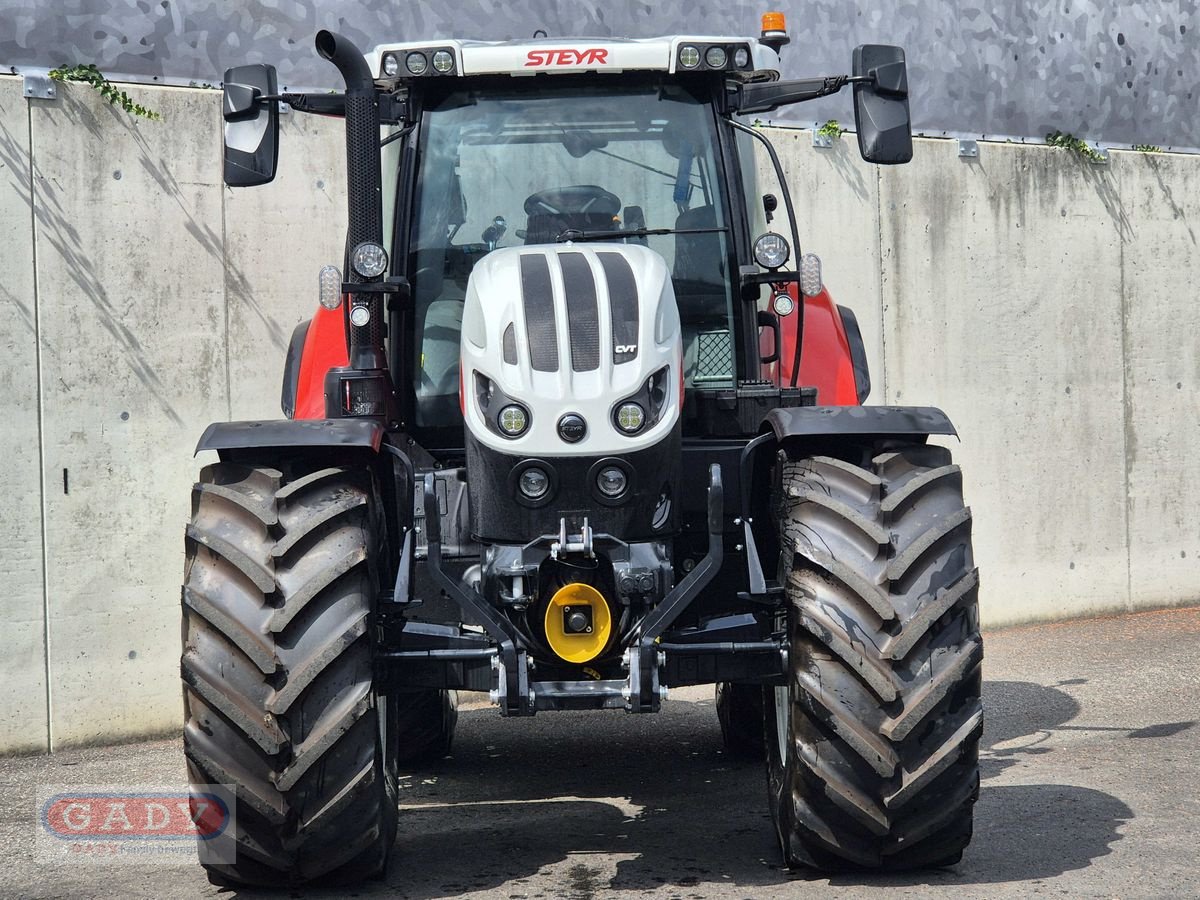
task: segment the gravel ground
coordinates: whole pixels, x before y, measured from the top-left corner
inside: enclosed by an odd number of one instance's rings
[[[1200,607],[993,632],[986,635],[983,783],[972,844],[957,867],[899,877],[824,876],[785,870],[769,823],[762,766],[734,761],[723,753],[710,689],[679,690],[660,715],[544,713],[531,720],[503,720],[491,709],[464,703],[454,755],[430,771],[404,777],[398,849],[386,879],[363,886],[353,895],[466,896],[521,898],[667,897],[673,898],[947,896],[1200,897],[1200,727],[1200,677],[1196,665]],[[177,740],[61,752],[50,757],[0,759],[0,846],[7,862],[0,874],[0,897],[218,896],[197,866],[50,862],[35,848],[37,786],[48,784],[183,784],[182,754]]]

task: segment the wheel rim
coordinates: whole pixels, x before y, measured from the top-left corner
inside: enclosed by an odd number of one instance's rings
[[[790,701],[788,687],[784,685],[774,687],[774,708],[779,757],[782,764],[787,765],[787,749],[789,741],[790,723]]]

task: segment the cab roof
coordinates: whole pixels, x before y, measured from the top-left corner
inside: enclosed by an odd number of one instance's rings
[[[779,55],[755,37],[683,35],[635,39],[601,38],[549,38],[507,41],[441,40],[380,44],[365,55],[372,72],[379,79],[437,78],[505,74],[513,76],[591,72],[618,74],[625,71],[698,72],[723,71],[744,76],[778,78]]]

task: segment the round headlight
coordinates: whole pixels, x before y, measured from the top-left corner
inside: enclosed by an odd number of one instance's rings
[[[615,419],[618,426],[622,431],[628,434],[634,434],[641,430],[645,421],[645,414],[641,405],[633,402],[625,402],[617,409]]]
[[[597,489],[605,496],[611,498],[617,498],[625,492],[627,485],[627,476],[621,468],[614,466],[606,466],[597,475]]]
[[[444,74],[450,71],[454,65],[454,59],[451,53],[445,50],[437,50],[432,57],[432,63],[435,70],[440,73]]]
[[[775,313],[781,317],[785,317],[793,312],[795,308],[795,303],[793,299],[789,294],[781,292],[774,295],[772,299],[772,306]]]
[[[387,268],[388,262],[387,253],[381,245],[368,241],[357,245],[351,255],[351,264],[355,272],[365,278],[373,278],[383,274]]]
[[[537,467],[530,467],[521,472],[518,482],[519,489],[524,496],[532,500],[536,500],[545,496],[549,489],[550,481],[548,474],[542,469]]]
[[[382,63],[383,73],[389,77],[395,77],[399,71],[399,61],[395,54],[391,53],[387,53],[383,55]]]
[[[748,49],[744,47],[739,47],[734,54],[734,63],[737,68],[745,68],[749,65],[750,59],[750,55]]]
[[[517,404],[510,404],[503,407],[498,414],[497,422],[501,431],[509,437],[516,437],[525,432],[529,424],[527,411],[521,406]]]
[[[427,70],[428,62],[424,54],[417,52],[410,52],[406,58],[405,65],[409,72],[414,75],[421,75]]]
[[[364,305],[353,306],[350,312],[350,320],[352,324],[357,327],[362,327],[367,325],[370,320],[370,310],[368,306]]]
[[[689,45],[684,45],[679,52],[679,61],[682,66],[686,68],[694,68],[700,63],[700,52],[695,46]]]
[[[727,61],[727,54],[723,47],[713,46],[708,48],[705,54],[705,62],[711,68],[723,68]]]
[[[780,268],[787,262],[790,256],[790,248],[786,240],[779,234],[768,232],[757,239],[754,246],[754,253],[757,263],[764,268],[772,270]]]

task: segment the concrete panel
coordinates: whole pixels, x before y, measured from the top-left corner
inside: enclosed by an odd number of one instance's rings
[[[781,159],[799,221],[799,230],[803,252],[814,252],[821,258],[824,281],[835,301],[854,310],[862,332],[873,382],[869,403],[882,404],[885,375],[879,273],[878,173],[876,167],[862,162],[853,134],[834,141],[830,149],[814,149],[810,130],[765,129]],[[765,184],[773,183],[773,179],[764,179]]]
[[[342,267],[347,217],[344,121],[300,113],[282,116],[279,173],[272,184],[250,189],[224,189],[228,313],[231,419],[281,419],[280,394],[285,353],[296,323],[311,317],[317,306],[318,271],[326,263]],[[213,91],[211,116],[217,116],[220,95]],[[219,143],[210,148],[218,154]]]
[[[1134,606],[1148,606],[1195,602],[1200,596],[1200,455],[1196,450],[1200,427],[1200,313],[1196,298],[1200,228],[1200,162],[1196,157],[1160,154],[1115,153],[1112,166],[1119,177],[1121,204],[1128,218],[1130,239],[1123,249],[1127,451],[1131,592]]]
[[[138,102],[163,114],[161,123],[131,119],[84,86],[60,87],[58,103],[34,108],[32,118],[39,291],[43,337],[45,474],[53,489],[46,498],[53,742],[58,747],[177,729],[180,723],[178,586],[182,572],[183,531],[195,468],[191,452],[203,425],[226,414],[227,400],[218,119],[212,93],[155,88],[129,90]]]
[[[0,361],[0,460],[0,566],[0,582],[4,587],[2,627],[4,649],[0,656],[0,753],[47,749],[47,702],[45,672],[45,641],[38,405],[37,319],[33,264],[33,233],[31,209],[28,113],[19,78],[0,78]]]
[[[920,141],[912,165],[881,170],[881,228],[889,402],[942,406],[954,421],[963,439],[955,454],[964,467],[967,500],[973,506],[976,558],[982,573],[982,615],[988,624],[1085,615],[1127,606],[1128,596],[1125,499],[1125,446],[1122,397],[1121,246],[1131,231],[1112,170],[1085,163],[1063,152],[1004,144],[985,144],[977,160],[958,159],[954,142]]]

